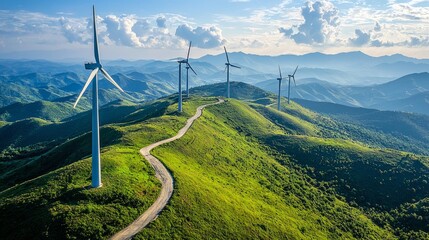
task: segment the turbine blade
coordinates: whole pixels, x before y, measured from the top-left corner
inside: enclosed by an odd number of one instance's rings
[[[94,55],[96,63],[100,63],[99,55],[98,42],[97,32],[96,21],[95,5],[93,5],[93,22],[94,40]]]
[[[100,69],[102,73],[106,78],[109,82],[110,82],[121,91],[124,92],[124,91],[113,79],[103,68],[100,68]]]
[[[227,60],[227,63],[230,63],[227,51],[225,45],[224,48]]]
[[[227,69],[227,65],[226,64],[224,71],[225,73]]]
[[[241,69],[241,67],[231,64],[230,65],[230,66],[240,69]]]
[[[295,78],[296,77],[292,76],[294,83],[295,87],[296,87],[296,83]]]
[[[187,61],[188,61],[190,53],[190,52],[192,41],[190,41],[187,55],[187,59],[186,57]]]
[[[279,67],[279,71],[280,79],[282,79],[282,75],[280,67],[280,65],[277,67]]]
[[[189,63],[187,63],[187,65],[192,71],[196,76],[197,74]]]
[[[291,75],[294,76],[297,70],[299,65],[298,64],[293,74]]]
[[[88,79],[85,84],[76,101],[73,107],[74,109],[76,106],[83,94],[86,90],[89,85],[90,84],[97,73],[99,69],[97,68],[93,70],[92,71],[89,76]]]

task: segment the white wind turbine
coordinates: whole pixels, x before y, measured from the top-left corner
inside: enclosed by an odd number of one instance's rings
[[[179,90],[178,95],[179,93],[178,99],[179,97],[178,104],[178,112],[182,112],[182,80],[181,82],[182,74],[182,63],[185,64],[186,64],[187,72],[189,67],[196,75],[196,73],[189,63],[188,61],[189,59],[190,50],[191,46],[191,42],[190,42],[186,59],[184,59],[177,61],[179,64]],[[187,86],[188,88],[188,84],[187,82]],[[188,80],[188,77],[187,78]]]
[[[279,78],[276,79],[279,81],[278,93],[277,106],[278,111],[280,111],[280,107],[281,95],[281,85],[282,79],[283,81],[281,70],[279,65],[279,76],[280,74]]]
[[[294,83],[296,87],[295,74],[298,68],[298,66],[297,66],[293,74],[292,75],[288,75],[289,82],[288,87],[288,104],[290,104],[290,94],[291,78],[292,78],[294,82]]]
[[[229,68],[230,66],[233,67],[240,69],[240,67],[232,64],[230,63],[227,51],[225,45],[224,48],[226,56],[227,62],[225,63],[227,72],[227,98],[230,98],[230,89],[229,72]]]
[[[100,147],[99,122],[99,115],[98,92],[98,78],[97,74],[100,70],[105,78],[121,91],[124,92],[124,91],[112,78],[106,71],[102,66],[99,57],[98,43],[96,23],[96,19],[95,6],[93,6],[93,20],[94,42],[94,51],[95,63],[85,63],[85,69],[92,70],[87,81],[84,86],[75,103],[73,108],[75,108],[81,97],[88,87],[92,81],[92,182],[91,187],[97,188],[102,186],[101,179]]]
[[[194,73],[196,76],[197,74],[192,68],[189,63],[189,57],[192,41],[190,41],[189,46],[186,62],[187,63],[186,68],[186,94],[189,99],[189,69],[191,69]]]

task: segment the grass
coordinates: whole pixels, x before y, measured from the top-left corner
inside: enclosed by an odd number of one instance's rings
[[[202,118],[196,122],[188,133],[181,139],[155,149],[153,153],[162,160],[174,174],[175,182],[175,191],[169,204],[157,220],[138,235],[137,239],[154,239],[177,238],[202,239],[208,238],[229,239],[305,239],[372,238],[379,239],[392,237],[389,233],[377,227],[359,211],[338,200],[331,194],[327,194],[311,186],[306,178],[281,165],[258,144],[249,138],[249,134],[279,134],[279,130],[250,107],[234,100],[225,104],[211,107],[206,110]]]
[[[7,239],[24,239],[35,238],[72,239],[92,238],[96,239],[109,237],[130,223],[154,202],[160,192],[160,184],[148,162],[139,153],[139,149],[148,144],[172,136],[183,126],[187,118],[195,112],[196,106],[215,101],[211,99],[199,99],[184,104],[183,114],[177,114],[176,105],[169,106],[166,110],[166,115],[158,118],[136,123],[110,125],[102,129],[102,138],[107,139],[113,144],[105,144],[101,151],[102,165],[102,177],[103,187],[98,189],[90,189],[90,158],[86,157],[82,160],[74,162],[64,147],[50,153],[49,160],[70,164],[32,180],[21,183],[0,193],[0,208],[4,222],[0,227],[1,236]],[[81,143],[78,139],[69,141],[65,145],[82,147],[82,153],[90,153],[90,145]],[[81,158],[78,154],[74,156],[75,161]],[[90,139],[84,135],[79,140]],[[115,131],[103,131],[103,129],[114,129]]]
[[[279,113],[269,107],[230,99],[225,103],[207,108],[183,138],[157,148],[153,152],[173,174],[175,181],[173,197],[160,216],[138,235],[136,239],[163,239],[167,238],[212,239],[394,239],[393,232],[399,235],[403,233],[391,229],[402,227],[401,223],[393,224],[380,214],[391,214],[386,211],[376,211],[363,207],[365,203],[393,204],[390,208],[393,212],[398,203],[389,202],[387,195],[392,196],[392,186],[396,186],[397,194],[404,194],[406,201],[412,196],[419,198],[426,194],[426,187],[421,184],[426,177],[418,178],[419,174],[424,173],[428,159],[395,151],[370,148],[362,144],[335,138],[323,138],[324,134],[339,134],[315,124],[313,119],[319,116],[297,105],[286,106],[285,113]],[[130,223],[154,202],[160,190],[160,184],[154,175],[154,171],[138,152],[141,147],[175,135],[199,105],[214,102],[214,98],[193,97],[185,100],[183,113],[177,113],[177,105],[173,96],[144,106],[127,105],[120,119],[110,118],[109,122],[115,122],[102,128],[102,138],[109,140],[102,145],[102,188],[90,190],[90,167],[88,134],[67,141],[62,147],[49,153],[44,162],[38,162],[36,166],[45,166],[51,164],[58,169],[31,180],[26,181],[0,192],[0,208],[1,216],[0,235],[7,239],[50,238],[57,239],[94,239],[107,238]],[[413,205],[404,205],[403,210],[398,212],[399,219],[409,219],[415,213]],[[424,216],[426,204],[423,200],[417,213]],[[371,196],[375,198],[359,202],[358,196]],[[413,189],[422,192],[421,196],[407,192]],[[383,184],[371,184],[374,178]],[[409,226],[412,235],[418,230]],[[79,149],[74,156],[73,149]]]

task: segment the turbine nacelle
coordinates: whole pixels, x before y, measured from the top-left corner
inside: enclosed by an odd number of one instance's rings
[[[97,68],[102,68],[101,64],[97,63],[89,62],[87,62],[83,65],[85,65],[85,69],[89,70],[93,70]]]

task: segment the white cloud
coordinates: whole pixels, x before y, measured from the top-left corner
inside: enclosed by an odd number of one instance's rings
[[[107,37],[118,45],[122,45],[134,47],[141,47],[142,45],[137,35],[133,30],[133,26],[137,23],[137,19],[131,15],[118,17],[114,15],[109,15],[104,18],[103,22],[107,28]]]
[[[90,33],[90,29],[88,27],[88,22],[87,20],[79,19],[67,18],[61,17],[59,20],[61,27],[62,32],[67,41],[71,43],[75,42],[80,43],[87,43],[91,41],[92,37]]]
[[[381,25],[378,23],[380,22],[376,22],[376,23],[374,27],[374,31],[379,32],[381,31]]]
[[[135,15],[124,15],[119,16],[113,15],[109,15],[103,18],[98,16],[97,25],[100,43],[122,46],[142,48],[171,48],[175,49],[180,48],[185,44],[183,40],[170,33],[171,30],[175,30],[174,25],[188,23],[185,18],[179,15],[172,14],[168,14],[143,18]],[[62,17],[60,20],[62,33],[70,43],[76,42],[86,44],[92,40],[92,19],[79,19]],[[173,26],[168,29],[168,21]]]
[[[356,37],[354,38],[350,38],[349,41],[352,45],[357,46],[361,46],[365,45],[369,43],[371,38],[370,32],[365,32],[359,29],[356,29],[355,32]]]
[[[167,19],[166,18],[161,16],[162,17],[158,17],[156,20],[156,25],[160,28],[167,28],[166,21],[167,23]]]
[[[16,12],[4,10],[0,10],[0,31],[1,35],[8,34],[16,36],[18,35],[35,34],[35,33],[39,34],[44,33],[51,32],[59,29],[58,18],[46,16],[46,15],[39,13],[23,11],[18,11]]]
[[[263,42],[259,40],[255,39],[242,38],[240,41],[240,47],[245,48],[261,48],[267,45]]]
[[[168,27],[166,25],[166,18],[162,16],[161,16],[156,19],[157,25],[159,28],[164,28]]]
[[[186,24],[184,24],[177,27],[175,35],[185,40],[193,42],[194,46],[201,48],[213,48],[218,47],[225,44],[226,40],[223,38],[221,29],[215,26],[205,27],[199,27],[193,28]]]
[[[339,11],[330,1],[323,0],[313,2],[309,1],[303,8],[302,6],[301,14],[305,21],[299,25],[295,25],[290,28],[279,28],[279,31],[299,44],[301,43],[308,44],[316,44],[331,43],[335,42],[338,31],[339,21]]]

